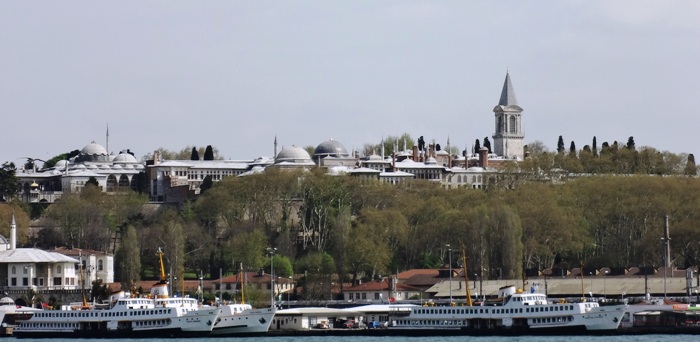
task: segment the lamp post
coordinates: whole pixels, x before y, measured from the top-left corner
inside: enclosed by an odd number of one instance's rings
[[[203,277],[201,269],[200,271],[199,281],[198,294],[198,301],[201,303],[203,303]]]
[[[447,250],[448,248],[449,258],[449,289],[450,305],[452,305],[453,298],[452,295],[452,261],[451,254],[452,250],[450,244],[446,244]]]
[[[663,286],[664,290],[664,300],[667,296],[667,271],[670,267],[670,248],[669,244],[671,239],[669,235],[669,216],[665,215],[664,235],[661,239],[664,244],[664,253],[663,257],[664,269],[664,282]]]
[[[290,287],[287,292],[287,298],[288,310],[290,307],[290,303],[291,305],[290,298],[290,294],[291,292],[294,288],[294,283],[293,278],[291,275],[289,278],[289,285]]]
[[[271,268],[270,277],[271,277],[270,284],[270,291],[271,307],[275,306],[274,305],[274,270],[273,257],[276,251],[276,248],[267,248],[268,253],[269,251],[270,257]]]
[[[604,283],[604,292],[603,290],[604,300],[605,300],[607,296],[606,289],[606,280],[608,272],[608,270],[605,270],[603,275]]]
[[[593,285],[593,275],[592,277],[593,273],[591,272],[589,272],[590,280],[590,295],[592,299]]]
[[[485,300],[485,296],[483,293],[483,269],[480,269],[479,280],[479,291],[483,299],[484,298]]]

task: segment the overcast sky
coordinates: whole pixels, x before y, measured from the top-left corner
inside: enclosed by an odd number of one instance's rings
[[[21,157],[48,158],[96,142],[106,146],[105,129],[109,123],[109,151],[131,148],[139,158],[159,147],[177,151],[188,145],[214,145],[225,158],[238,159],[272,156],[275,135],[281,146],[314,146],[332,137],[350,150],[406,133],[445,145],[447,138],[461,148],[494,133],[494,107],[497,103],[508,70],[522,113],[525,144],[539,139],[553,150],[560,134],[568,146],[573,139],[579,150],[596,136],[598,144],[634,138],[637,144],[675,153],[700,153],[700,19],[700,1],[588,1],[326,1],[0,1],[0,110],[2,114],[0,161],[22,162]]]

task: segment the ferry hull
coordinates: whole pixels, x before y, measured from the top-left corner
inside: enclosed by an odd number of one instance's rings
[[[221,315],[214,327],[211,334],[213,336],[257,336],[264,335],[268,332],[276,310],[272,309],[257,309],[245,311],[243,314],[229,315]]]
[[[211,333],[207,331],[184,331],[178,328],[171,329],[145,330],[139,330],[135,331],[131,330],[99,331],[22,331],[14,330],[14,336],[18,338],[54,338],[58,337],[62,338],[66,337],[75,338],[156,338],[160,337],[165,338],[184,338],[207,337]]]

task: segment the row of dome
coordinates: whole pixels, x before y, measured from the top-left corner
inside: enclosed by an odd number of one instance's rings
[[[275,158],[275,163],[284,162],[306,162],[327,157],[334,157],[338,158],[351,157],[346,148],[338,141],[330,139],[319,144],[315,149],[313,153],[313,159],[304,148],[297,146],[284,147]],[[134,156],[126,151],[121,151],[117,156],[108,155],[106,150],[102,145],[98,144],[93,141],[81,150],[81,156],[92,156],[109,157],[109,162],[123,164],[127,167],[128,164],[139,164]],[[66,160],[57,162],[56,168],[65,167]],[[368,158],[374,160],[383,159],[379,156],[373,155]],[[443,150],[435,152],[438,154],[448,154],[448,152]],[[109,168],[101,164],[97,164],[99,168]],[[88,168],[94,168],[89,163],[85,163]],[[404,151],[406,154],[411,152]]]

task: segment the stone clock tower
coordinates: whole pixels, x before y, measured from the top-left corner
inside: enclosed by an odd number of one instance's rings
[[[522,131],[521,116],[523,109],[518,105],[510,78],[509,73],[507,73],[498,105],[493,110],[495,117],[495,132],[493,136],[493,153],[506,159],[523,159],[524,152],[523,149],[523,142],[524,136]]]

